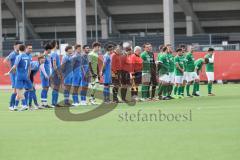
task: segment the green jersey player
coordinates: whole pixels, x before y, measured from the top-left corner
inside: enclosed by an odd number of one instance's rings
[[[199,85],[200,79],[199,75],[201,71],[204,64],[208,64],[209,62],[209,61],[206,57],[205,59],[201,58],[197,60],[196,60],[194,64],[195,68],[194,71],[195,69],[195,77],[196,77],[195,79],[193,91],[193,96],[200,96],[199,91]]]
[[[94,42],[92,45],[93,49],[92,52],[90,52],[88,56],[89,58],[89,66],[91,74],[91,82],[90,86],[91,90],[91,94],[90,103],[94,105],[96,104],[95,96],[96,88],[96,84],[98,83],[99,71],[98,64],[99,56],[99,52],[101,48],[101,44],[97,42]]]
[[[169,80],[170,82],[169,77],[169,59],[167,51],[167,49],[169,48],[165,47],[161,50],[163,50],[163,52],[158,54],[158,58],[157,62],[158,66],[157,68],[159,75],[159,84],[158,93],[159,99],[165,100],[169,100],[170,98],[168,96],[168,92]],[[163,95],[165,96],[162,96]]]
[[[153,55],[151,51],[152,49],[152,45],[148,43],[147,43],[143,45],[144,51],[145,52],[141,53],[141,57],[143,61],[142,78],[142,95],[143,101],[147,99],[150,99],[150,86],[152,79],[151,79],[153,75],[152,74],[153,72],[152,67],[153,59]]]
[[[177,54],[177,55],[174,60],[175,64],[175,83],[177,88],[178,96],[177,98],[183,98],[182,93],[183,82],[184,68],[184,58],[183,53],[181,48],[176,50]]]
[[[187,95],[189,97],[193,97],[190,94],[190,87],[193,83],[196,78],[196,75],[194,71],[195,71],[195,64],[194,66],[195,60],[193,55],[193,51],[194,51],[192,46],[188,46],[188,53],[187,53],[185,58],[186,62],[186,67],[185,69],[186,73],[187,87],[186,85]]]
[[[209,48],[208,53],[205,57],[205,58],[209,59],[209,63],[206,66],[206,73],[208,80],[208,95],[211,96],[215,96],[212,92],[212,87],[214,80],[214,50],[213,48]]]
[[[184,64],[184,70],[186,67],[187,63],[186,65],[186,59],[187,49],[185,44],[182,44],[178,47],[182,49],[184,61],[183,60]],[[184,96],[184,93],[185,87],[187,83],[187,73],[185,69],[184,71],[183,76],[183,80],[182,91],[181,95]]]
[[[174,69],[175,71],[174,57],[172,47],[169,43],[167,46],[168,50],[167,53],[169,61],[169,80],[170,82],[168,92],[168,97],[171,99],[173,99],[172,95],[171,97],[173,89],[175,81],[175,76]]]
[[[149,51],[150,49],[149,44],[146,44],[142,47],[144,48],[144,52],[140,53],[142,54],[140,55],[143,61],[142,78],[142,95],[143,101],[149,98],[150,98],[150,94],[149,92],[150,88],[149,83],[150,85],[151,71],[151,56],[149,55]]]

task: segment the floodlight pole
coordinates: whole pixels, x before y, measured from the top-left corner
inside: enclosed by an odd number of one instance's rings
[[[23,35],[23,44],[25,44],[25,10],[24,12],[25,8],[24,0],[22,0],[22,25],[23,29],[22,27]]]
[[[97,11],[98,13],[97,7],[98,3],[97,5],[97,0],[95,0],[95,5],[94,3],[95,7],[94,5],[95,11],[95,32],[96,42],[98,42],[98,15]]]

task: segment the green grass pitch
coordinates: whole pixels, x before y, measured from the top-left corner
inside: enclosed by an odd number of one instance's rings
[[[85,122],[65,122],[58,119],[55,115],[53,110],[32,111],[20,112],[8,112],[8,105],[10,92],[0,91],[0,160],[43,160],[45,159],[54,160],[78,159],[89,160],[160,160],[240,160],[240,85],[228,85],[214,85],[214,92],[218,96],[214,97],[203,96],[199,98],[175,100],[164,102],[154,102],[140,103],[134,107],[130,107],[124,104],[120,105],[113,111],[99,118]],[[126,113],[133,114],[137,114],[139,110],[146,114],[156,113],[159,110],[165,113],[174,114],[192,112],[192,121],[179,122],[175,121],[171,122],[166,121],[136,122],[124,121],[120,119],[119,115]],[[72,110],[75,112],[84,112],[86,109],[80,107]],[[206,95],[206,86],[201,86],[202,95]]]

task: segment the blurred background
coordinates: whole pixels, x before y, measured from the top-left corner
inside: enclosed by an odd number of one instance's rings
[[[149,42],[153,44],[155,52],[159,45],[165,43],[171,43],[176,46],[181,43],[196,45],[199,51],[204,51],[209,47],[213,47],[217,50],[239,50],[240,36],[240,1],[236,0],[0,0],[1,4],[1,11],[0,15],[2,20],[0,24],[0,34],[2,35],[0,49],[1,55],[6,56],[12,49],[13,44],[16,40],[20,40],[33,43],[34,52],[41,52],[43,44],[48,40],[55,39],[59,40],[61,44],[67,43],[74,44],[77,42],[83,44],[90,44],[94,41],[98,41],[105,43],[108,41],[114,41],[119,42],[125,40],[132,41],[134,45],[143,45],[144,42]]]

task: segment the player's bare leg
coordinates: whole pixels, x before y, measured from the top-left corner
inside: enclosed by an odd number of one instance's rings
[[[42,90],[41,96],[42,108],[49,108],[49,106],[47,102],[47,95],[49,88],[50,87],[44,87]]]
[[[198,79],[196,79],[194,83],[193,94],[192,95],[197,97],[200,96],[199,87],[200,80]]]
[[[87,106],[87,95],[88,87],[82,87],[81,90],[80,95],[81,93],[81,103],[79,103],[83,106]]]
[[[18,109],[17,110],[19,102],[20,101],[22,101],[22,108],[19,110],[22,111],[28,110],[28,109],[25,98],[23,94],[23,89],[17,89],[17,94],[15,103],[14,110],[17,111]]]
[[[208,96],[214,96],[216,95],[212,93],[212,89],[213,81],[209,81],[208,84]]]
[[[190,95],[190,86],[193,85],[193,81],[189,82],[188,82],[186,86],[187,97],[191,97],[190,98],[194,96]]]

